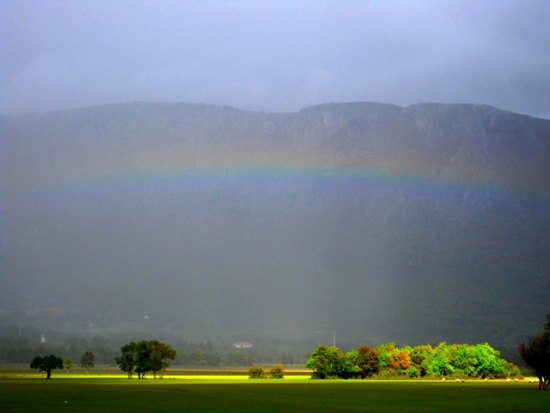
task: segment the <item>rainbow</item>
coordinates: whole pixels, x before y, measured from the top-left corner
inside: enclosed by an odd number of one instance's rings
[[[546,206],[550,206],[550,196],[538,188],[515,185],[508,183],[474,177],[442,177],[427,173],[399,168],[389,169],[334,165],[328,166],[313,163],[298,165],[289,163],[281,164],[253,164],[229,165],[225,164],[176,167],[169,162],[163,163],[161,159],[155,158],[157,165],[147,164],[142,166],[109,168],[102,170],[85,168],[60,176],[52,175],[29,182],[25,180],[12,180],[6,194],[12,195],[37,195],[80,190],[99,191],[106,187],[111,187],[126,190],[143,187],[174,192],[207,192],[215,190],[242,193],[256,193],[268,190],[271,194],[307,191],[313,188],[323,188],[331,193],[350,191],[360,192],[367,191],[379,194],[394,194],[401,191],[421,197],[445,197],[466,191],[497,199],[513,199],[533,202]]]
[[[13,163],[8,176],[3,177],[2,192],[8,196],[68,191],[84,188],[92,190],[108,186],[113,186],[121,189],[147,185],[172,191],[209,191],[213,189],[238,192],[263,191],[267,188],[271,191],[299,191],[321,186],[337,192],[341,190],[390,192],[404,190],[419,196],[437,197],[467,191],[498,198],[527,199],[548,205],[550,194],[547,189],[518,182],[508,182],[494,178],[457,172],[447,177],[436,173],[420,160],[411,160],[408,154],[393,153],[390,159],[382,159],[363,153],[335,156],[325,150],[312,151],[298,148],[288,149],[289,145],[257,144],[255,148],[227,147],[220,151],[211,143],[194,140],[178,143],[167,148],[165,144],[155,148],[118,146],[87,158],[66,156],[60,160],[36,158]]]

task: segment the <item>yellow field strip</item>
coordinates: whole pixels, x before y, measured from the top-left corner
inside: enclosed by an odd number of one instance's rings
[[[238,375],[232,374],[228,375],[214,374],[216,375],[206,374],[165,374],[157,376],[156,380],[181,380],[204,381],[254,381],[246,375]],[[123,374],[70,374],[60,373],[58,374],[52,373],[52,379],[58,380],[71,379],[127,379],[127,375]],[[45,378],[45,374],[27,373],[0,373],[0,379],[38,379]],[[286,377],[282,380],[287,381],[296,381],[309,380],[311,375],[292,375]],[[153,380],[153,374],[145,376],[145,380]],[[132,379],[137,381],[137,375]],[[282,379],[272,379],[280,382]],[[256,379],[259,381],[264,379]]]

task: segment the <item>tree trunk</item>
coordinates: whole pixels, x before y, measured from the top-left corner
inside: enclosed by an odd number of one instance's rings
[[[538,389],[541,390],[547,390],[549,386],[550,382],[550,378],[543,375],[538,375],[539,383]]]
[[[46,373],[47,371],[47,375],[46,379],[50,379],[51,375],[51,370],[47,370]]]

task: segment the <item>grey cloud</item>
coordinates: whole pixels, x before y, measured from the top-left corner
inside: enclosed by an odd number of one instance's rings
[[[103,103],[141,100],[222,103],[255,110],[286,111],[325,101],[375,100],[405,105],[425,101],[462,101],[493,104],[502,108],[550,118],[550,89],[547,72],[550,62],[549,38],[550,4],[544,1],[527,1],[369,2],[256,2],[238,1],[216,2],[61,2],[5,1],[0,6],[3,19],[1,58],[4,63],[0,71],[0,86],[7,92],[0,100],[0,113],[51,110]]]

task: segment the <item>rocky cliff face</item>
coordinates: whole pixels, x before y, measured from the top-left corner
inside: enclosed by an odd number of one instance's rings
[[[525,335],[536,330],[547,312],[550,295],[550,122],[479,105],[423,104],[406,107],[374,103],[323,104],[292,113],[254,113],[227,107],[187,104],[157,104],[137,103],[0,119],[0,167],[2,187],[2,315],[4,322],[22,317],[74,331],[85,330],[91,321],[101,331],[170,330],[192,337],[212,337],[251,334],[317,338],[333,330],[352,340],[423,342],[430,341],[486,341],[511,348]]]

